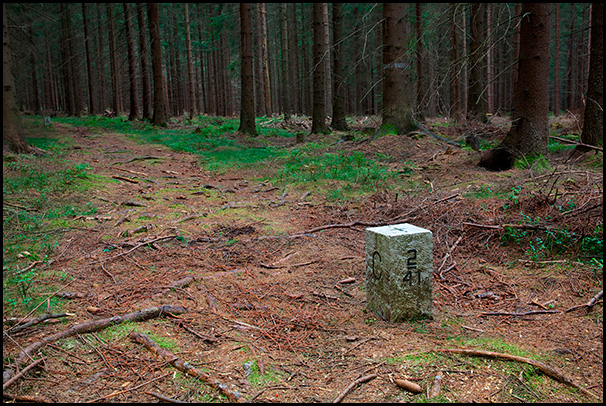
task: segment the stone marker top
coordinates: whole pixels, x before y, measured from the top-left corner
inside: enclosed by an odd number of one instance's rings
[[[431,231],[416,226],[411,224],[405,223],[400,224],[367,228],[367,230],[375,233],[384,235],[388,237],[392,237],[404,235],[409,234],[415,234],[428,232],[431,233]]]

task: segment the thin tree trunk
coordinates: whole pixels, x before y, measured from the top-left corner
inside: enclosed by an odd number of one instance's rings
[[[108,37],[109,45],[112,88],[112,109],[114,113],[119,114],[122,112],[120,93],[121,95],[120,79],[117,60],[114,29],[113,3],[106,3],[106,10],[108,21],[109,39]]]
[[[345,94],[346,86],[344,82],[343,50],[342,19],[342,11],[341,3],[332,3],[333,19],[333,39],[334,43],[333,64],[334,68],[333,81],[333,115],[331,125],[333,129],[341,131],[348,131],[345,115]]]
[[[271,100],[271,91],[269,69],[268,46],[267,41],[267,37],[266,14],[265,3],[260,3],[261,38],[262,48],[262,60],[263,74],[265,90],[265,102],[266,112],[269,117],[272,113]]]
[[[184,3],[184,15],[185,35],[187,58],[188,86],[189,106],[189,117],[192,118],[196,115],[195,90],[195,87],[193,69],[192,46],[191,41],[191,37],[189,16],[188,3]]]
[[[84,32],[85,51],[87,71],[88,99],[88,111],[89,115],[95,115],[96,113],[93,81],[92,64],[90,46],[90,38],[88,22],[87,10],[86,3],[82,3],[82,9]]]
[[[289,57],[290,77],[293,79],[290,85],[293,113],[297,113],[301,112],[299,97],[300,92],[299,85],[298,52],[298,42],[297,33],[298,31],[296,21],[296,7],[295,3],[288,3],[288,26],[290,27],[290,31],[288,35],[289,45],[288,44]]]
[[[255,87],[255,100],[256,106],[255,110],[257,116],[265,116],[267,115],[265,103],[265,90],[263,72],[263,50],[261,34],[261,22],[260,3],[256,3],[252,9],[254,31],[253,29],[254,63]]]
[[[495,109],[494,104],[494,91],[495,87],[494,80],[495,73],[494,54],[494,47],[495,37],[493,34],[494,27],[493,22],[493,12],[494,4],[490,3],[486,3],[486,39],[487,43],[486,60],[486,113],[494,114]]]
[[[153,124],[165,127],[167,126],[166,105],[166,101],[164,93],[163,77],[162,72],[162,61],[160,37],[159,24],[159,14],[158,3],[147,3],[147,8],[150,32],[150,36],[152,60],[152,64],[154,83],[154,101]]]
[[[591,40],[587,98],[586,108],[584,113],[583,128],[581,135],[581,142],[594,146],[603,145],[603,42],[603,3],[591,3]]]
[[[484,57],[486,44],[485,43],[486,21],[485,17],[486,5],[483,3],[471,3],[470,28],[470,51],[469,53],[470,67],[468,99],[468,118],[482,122],[487,122],[485,98],[483,94],[486,85],[485,76],[486,66]]]
[[[240,123],[238,131],[253,136],[257,135],[255,124],[254,76],[253,65],[252,25],[251,20],[250,3],[240,3],[240,17],[241,23],[240,44],[241,66],[241,100]]]
[[[2,3],[3,13],[3,108],[3,152],[8,151],[16,153],[25,153],[31,151],[26,140],[21,117],[17,104],[14,80],[11,69],[12,61],[6,10],[6,3]]]
[[[567,84],[568,88],[567,101],[567,109],[574,109],[574,62],[575,58],[574,45],[574,29],[575,7],[575,3],[571,3],[570,35],[569,42],[568,67],[568,71]]]
[[[142,96],[142,118],[145,120],[150,120],[152,116],[150,74],[148,56],[149,49],[147,37],[148,30],[146,28],[144,3],[136,3],[137,16],[139,31],[139,54],[141,74]]]
[[[32,75],[32,79],[34,110],[34,115],[41,115],[41,101],[39,87],[37,71],[37,66],[35,53],[33,47],[30,52]],[[32,39],[33,37],[33,28],[31,24],[29,27],[29,34]]]
[[[282,77],[281,84],[282,101],[283,107],[284,120],[289,121],[293,112],[292,104],[292,97],[291,84],[293,80],[290,76],[290,66],[288,46],[289,42],[288,37],[289,32],[287,22],[286,3],[280,3],[280,26],[281,64],[281,73]]]
[[[138,119],[139,109],[137,83],[136,72],[135,49],[131,18],[131,11],[129,3],[123,3],[123,7],[125,15],[125,23],[127,42],[128,71],[129,77],[129,89],[130,101],[129,122]]]
[[[559,66],[560,28],[560,3],[554,3],[555,11],[555,23],[554,64],[554,86],[553,111],[555,116],[558,116],[560,112],[560,77]]]
[[[328,134],[330,131],[326,124],[326,94],[325,71],[326,64],[324,60],[325,54],[325,35],[323,3],[313,3],[313,100],[312,124],[311,133],[314,134],[321,133]]]
[[[99,92],[99,110],[102,111],[107,108],[106,88],[105,81],[105,62],[103,54],[105,41],[104,42],[103,30],[101,4],[97,2],[96,8],[97,34],[97,80]]]
[[[460,99],[460,77],[459,72],[460,68],[459,47],[459,39],[457,23],[457,17],[458,13],[457,10],[460,5],[452,2],[450,7],[451,11],[451,42],[450,65],[450,115],[454,120],[458,120],[461,112]]]
[[[415,3],[415,9],[416,15],[415,22],[416,42],[417,78],[416,101],[416,110],[420,115],[422,121],[424,116],[423,95],[425,91],[423,69],[423,34],[422,11],[422,3]]]
[[[69,53],[69,70],[70,68],[73,90],[75,116],[79,117],[83,111],[83,107],[80,67],[78,55],[75,50],[75,43],[74,34],[72,29],[71,16],[68,5],[67,26]]]
[[[325,103],[326,107],[326,112],[332,111],[332,83],[331,62],[330,33],[328,13],[328,3],[321,3],[322,5],[323,18],[324,34],[324,51],[325,55],[324,59],[325,67],[325,81],[326,99]]]
[[[62,32],[61,45],[61,53],[63,61],[62,65],[64,90],[67,112],[71,116],[75,115],[76,111],[75,107],[74,94],[71,66],[71,59],[69,43],[68,23],[67,21],[69,17],[68,4],[64,3],[59,3],[60,7]]]

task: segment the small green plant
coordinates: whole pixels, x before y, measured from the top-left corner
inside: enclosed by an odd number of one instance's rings
[[[522,157],[518,159],[514,162],[514,167],[521,169],[532,169],[538,173],[542,173],[547,172],[552,170],[545,156],[541,154],[536,155],[530,155]]]

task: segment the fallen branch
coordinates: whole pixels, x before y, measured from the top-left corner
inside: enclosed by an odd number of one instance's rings
[[[152,392],[147,391],[146,394],[153,396],[161,400],[172,403],[191,403],[172,398],[159,394]]]
[[[88,402],[89,403],[93,403],[108,399],[124,393],[126,393],[140,388],[144,386],[149,384],[166,377],[172,373],[169,372],[150,380],[142,383],[136,386],[120,391],[115,391],[109,394],[99,398],[93,400]]]
[[[159,237],[136,245],[131,249],[125,252],[116,255],[109,258],[104,259],[90,263],[90,265],[106,262],[128,254],[143,246],[154,243],[155,242],[175,238],[178,236],[162,236],[164,237]]]
[[[164,314],[179,314],[187,312],[185,308],[180,306],[164,305],[163,306],[144,309],[121,316],[116,316],[98,320],[94,320],[78,324],[49,336],[31,344],[25,348],[17,355],[14,365],[18,366],[24,363],[27,358],[31,358],[33,354],[47,344],[65,338],[78,334],[88,333],[98,331],[115,324],[119,324],[125,322],[139,322],[158,317]],[[10,379],[14,373],[10,368],[4,371],[4,379]]]
[[[22,370],[7,381],[7,382],[3,383],[3,391],[6,390],[6,389],[20,378],[24,376],[26,372],[33,368],[44,360],[45,359],[41,358],[29,365]]]
[[[454,353],[474,356],[478,356],[492,358],[498,358],[526,363],[535,367],[545,374],[560,382],[578,389],[585,394],[595,398],[600,399],[597,395],[589,391],[567,377],[561,372],[538,361],[524,357],[506,354],[487,351],[463,349],[436,349],[435,352]]]
[[[583,307],[590,309],[597,303],[597,301],[601,299],[603,295],[603,290],[602,290],[591,299],[588,303],[580,305],[574,306],[564,311],[564,313],[566,313],[570,312],[579,308],[585,308]]]
[[[236,391],[231,389],[225,384],[213,378],[209,375],[203,372],[177,357],[175,354],[162,348],[145,334],[132,332],[130,335],[131,340],[142,345],[153,353],[167,361],[180,371],[195,377],[218,390],[222,393],[232,402],[239,402],[244,400],[242,396]]]
[[[138,184],[139,182],[135,180],[128,178],[117,175],[113,175],[112,178],[115,179],[130,182],[128,183]]]
[[[42,322],[46,320],[51,319],[60,318],[70,316],[75,316],[75,314],[67,313],[61,313],[57,314],[45,314],[34,319],[28,321],[22,324],[17,324],[8,330],[6,333],[16,333],[29,327]]]
[[[372,374],[365,376],[358,379],[353,382],[339,395],[333,401],[333,403],[338,403],[342,401],[345,397],[353,388],[359,384],[367,382],[377,377],[379,375],[375,374]]]
[[[578,146],[586,147],[592,149],[598,150],[603,152],[603,148],[601,147],[591,145],[566,139],[555,136],[549,136],[549,137],[556,140]]]
[[[484,312],[480,314],[482,315],[493,316],[524,316],[540,314],[549,314],[562,313],[561,311],[553,310],[538,310],[534,311],[531,311],[518,313],[512,312]]]
[[[45,397],[40,396],[20,395],[14,395],[4,392],[3,391],[3,396],[4,398],[12,400],[21,402],[44,403],[56,403]]]

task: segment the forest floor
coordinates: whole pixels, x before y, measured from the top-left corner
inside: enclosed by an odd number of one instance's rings
[[[26,316],[4,304],[3,365],[6,370],[24,348],[75,325],[85,325],[82,330],[45,344],[28,355],[43,362],[4,390],[5,396],[26,396],[54,402],[156,402],[162,396],[185,402],[227,401],[225,394],[170,365],[174,358],[161,358],[130,338],[132,333],[143,333],[207,378],[225,384],[225,393],[240,393],[241,399],[257,402],[331,402],[362,377],[342,398],[347,402],[426,402],[437,375],[442,376],[439,394],[430,401],[455,402],[601,402],[603,390],[603,303],[566,310],[588,303],[603,287],[602,265],[585,261],[582,249],[566,250],[573,233],[588,235],[603,222],[603,171],[600,152],[569,158],[570,150],[550,153],[548,172],[532,166],[491,173],[477,166],[478,152],[446,145],[429,136],[385,136],[338,143],[341,134],[296,138],[266,137],[263,142],[286,150],[315,143],[312,154],[363,152],[367,157],[384,156],[382,166],[398,174],[389,187],[353,196],[328,196],[324,191],[339,181],[303,182],[291,186],[273,181],[279,162],[209,171],[195,154],[174,151],[163,145],[138,143],[126,134],[56,123],[50,137],[68,137],[73,146],[62,157],[63,161],[86,165],[95,183],[92,189],[63,196],[74,203],[91,201],[97,211],[69,217],[50,259],[33,264],[39,271],[33,284],[44,287],[35,304],[43,303],[39,311],[56,313],[55,304],[70,315],[17,332],[10,331],[9,317]],[[407,222],[433,231],[434,319],[390,324],[365,308],[365,226]],[[484,350],[529,358],[552,367],[597,397],[569,386],[524,362],[445,352],[444,349]],[[183,306],[183,311],[136,321],[115,320],[102,328],[94,322],[164,305]],[[395,385],[400,378],[420,385],[421,393],[414,393]],[[233,132],[225,136],[244,145],[258,143]],[[461,130],[439,127],[451,140],[462,136]],[[506,131],[496,125],[488,136],[497,141]],[[26,252],[20,268],[34,263]],[[559,243],[563,255],[552,254]],[[31,363],[26,355],[22,368]]]

